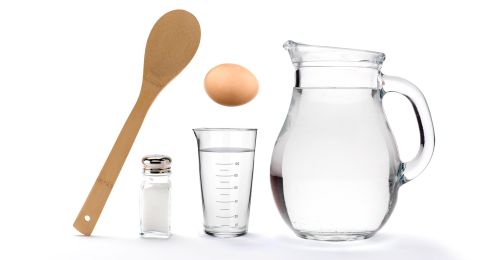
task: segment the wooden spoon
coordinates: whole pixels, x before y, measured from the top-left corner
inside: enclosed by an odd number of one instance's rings
[[[138,99],[119,135],[96,181],[74,223],[74,227],[84,235],[91,235],[123,165],[126,159],[150,106],[160,92],[175,76],[181,72],[190,61],[196,52],[200,41],[200,27],[196,18],[189,12],[182,10],[174,10],[163,15],[155,24],[151,31],[146,45],[142,86]]]

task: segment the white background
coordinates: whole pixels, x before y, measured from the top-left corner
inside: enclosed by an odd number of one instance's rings
[[[293,259],[498,259],[499,208],[498,204],[500,173],[498,166],[500,141],[499,112],[499,8],[491,1],[220,1],[213,0],[193,1],[2,1],[0,5],[0,259],[138,259],[198,259],[202,258],[241,259]],[[434,119],[437,143],[433,160],[421,176],[400,189],[398,204],[388,223],[374,238],[362,242],[330,243],[303,240],[295,237],[281,219],[272,199],[268,173],[273,146],[287,112],[293,84],[293,70],[287,54],[280,46],[288,39],[307,43],[366,49],[385,52],[387,56],[382,72],[407,78],[420,87],[427,99]],[[179,8],[189,10],[198,17],[202,28],[202,38],[199,50],[189,66],[164,89],[151,108],[92,236],[83,238],[72,228],[72,224],[138,95],[141,81],[144,47],[150,29],[156,20],[167,11]],[[195,137],[190,129],[195,127],[254,127],[259,129],[257,147],[249,235],[236,239],[214,239],[203,234]],[[164,153],[173,157],[173,238],[167,241],[151,241],[138,238],[138,188],[141,172],[140,157],[151,153]],[[254,72],[260,83],[260,92],[252,102],[244,106],[231,108],[216,105],[203,91],[203,77],[212,66],[227,62],[241,64]],[[408,101],[392,94],[383,101],[404,161],[411,159],[418,147],[418,133],[413,113]]]

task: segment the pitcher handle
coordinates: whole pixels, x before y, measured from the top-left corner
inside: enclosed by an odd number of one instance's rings
[[[433,124],[429,108],[423,93],[412,83],[402,78],[392,76],[382,75],[382,97],[387,93],[394,92],[405,96],[412,104],[418,124],[420,133],[420,148],[416,156],[411,161],[402,163],[401,168],[402,169],[401,184],[403,184],[417,177],[426,167],[430,161],[434,150],[435,142],[435,136]]]

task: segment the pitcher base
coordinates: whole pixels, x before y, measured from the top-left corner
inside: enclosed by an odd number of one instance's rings
[[[366,239],[371,237],[376,233],[374,232],[319,232],[306,232],[296,231],[295,233],[300,237],[306,239],[325,241],[350,241]]]

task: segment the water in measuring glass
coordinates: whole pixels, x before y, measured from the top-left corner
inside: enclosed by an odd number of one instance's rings
[[[292,106],[276,144],[271,166],[271,182],[276,203],[283,217],[299,236],[328,240],[344,240],[370,236],[385,222],[395,203],[397,187],[394,182],[400,162],[396,159],[397,150],[390,133],[380,101],[380,90],[364,88],[317,88],[307,89],[295,88],[293,95]]]
[[[205,223],[205,231],[210,234],[233,236],[246,233],[250,206],[251,187],[253,170],[254,150],[245,148],[231,148],[221,147],[215,148],[201,149],[199,152],[202,194]]]

